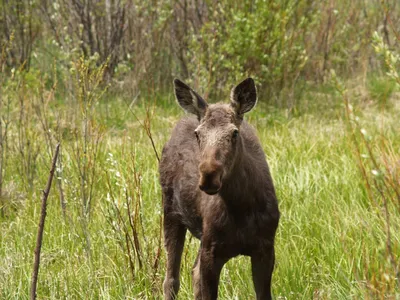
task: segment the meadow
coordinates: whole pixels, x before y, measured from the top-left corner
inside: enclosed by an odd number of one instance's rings
[[[89,103],[69,103],[58,101],[53,90],[38,96],[24,88],[12,97],[8,112],[10,120],[1,213],[0,282],[0,299],[24,299],[28,297],[42,190],[45,186],[56,141],[61,142],[61,154],[48,203],[37,294],[42,299],[158,299],[162,297],[162,284],[165,268],[165,253],[160,239],[161,203],[157,158],[175,123],[184,114],[175,102],[172,92],[162,97],[157,95],[139,96],[134,102],[102,92]],[[395,89],[382,104],[376,98],[376,94],[382,95],[387,87],[382,80],[365,91],[349,87],[344,97],[332,87],[310,89],[302,95],[301,109],[288,118],[287,111],[260,103],[246,119],[256,128],[267,157],[276,187],[282,216],[276,240],[277,263],[273,279],[273,292],[276,299],[398,299],[399,295],[397,271],[390,257],[400,257],[400,217],[395,195],[385,192],[385,199],[379,195],[381,176],[399,176],[400,133],[398,123],[400,113],[399,96]],[[221,299],[254,299],[249,258],[238,257],[227,264],[223,271],[219,294]],[[191,269],[199,242],[188,236],[182,263],[180,299],[192,298]],[[393,169],[393,174],[378,175],[367,167],[371,159],[376,159],[385,173],[384,162]],[[391,249],[388,249],[387,223],[384,205],[388,206]],[[349,119],[343,97],[352,101],[352,111]],[[376,157],[372,156],[360,140],[363,135]],[[357,151],[361,151],[362,162],[358,161]],[[368,173],[363,177],[363,165]]]
[[[184,114],[174,99],[172,80],[177,77],[185,81],[209,102],[229,101],[230,88],[247,77],[254,77],[259,93],[259,103],[245,118],[255,127],[268,160],[278,196],[281,218],[276,238],[276,264],[272,284],[274,299],[400,299],[400,32],[398,1],[382,0],[327,1],[307,0],[246,1],[232,0],[112,0],[0,0],[0,166],[0,299],[28,299],[43,195],[56,145],[61,145],[48,201],[37,289],[37,299],[161,299],[166,259],[162,235],[162,203],[157,161],[174,125]],[[249,258],[237,257],[224,266],[219,291],[219,299],[255,299]],[[191,272],[199,242],[188,234],[182,260],[179,299],[193,299]]]

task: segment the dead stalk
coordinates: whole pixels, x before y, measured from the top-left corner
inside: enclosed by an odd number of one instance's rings
[[[121,211],[116,202],[115,198],[113,194],[112,187],[109,174],[107,172],[107,182],[109,190],[109,194],[112,200],[112,207],[116,214],[118,227],[117,227],[111,222],[109,222],[113,228],[115,232],[119,232],[122,230],[124,235],[125,241],[126,250],[129,262],[130,270],[131,270],[132,280],[136,279],[135,278],[135,273],[134,256],[131,252],[131,248],[133,249],[132,251],[136,251],[137,257],[139,263],[139,267],[142,268],[142,259],[139,244],[137,244],[137,237],[136,226],[132,222],[130,212],[129,196],[127,190],[125,194],[127,207],[127,211],[129,220],[129,225],[133,232],[133,241],[129,234],[129,230],[124,219]],[[120,247],[125,251],[124,246]]]
[[[33,270],[32,275],[30,295],[30,299],[32,300],[36,299],[36,292],[38,276],[39,269],[40,263],[40,255],[42,244],[43,233],[44,229],[46,214],[47,204],[47,200],[49,195],[54,174],[60,146],[60,144],[57,144],[55,152],[53,157],[52,164],[50,172],[47,183],[46,188],[43,192],[42,201],[41,212],[35,249],[34,254],[35,254]]]
[[[150,113],[150,110],[148,106],[146,106],[146,118],[143,123],[140,120],[134,112],[131,107],[132,106],[127,103],[126,103],[128,107],[129,110],[145,131],[145,132],[149,139],[151,143],[152,147],[153,150],[158,162],[160,161],[159,155],[157,150],[155,146],[154,140],[152,136],[151,129],[151,119],[153,112]]]
[[[44,98],[45,89],[42,83],[41,87],[41,91],[38,103],[33,105],[37,116],[41,124],[48,150],[51,156],[53,154],[53,141],[56,140],[60,141],[62,136],[55,137],[52,133],[49,122],[49,118],[47,114],[47,107],[49,102],[54,99],[58,81],[57,82],[56,72],[54,71],[55,82],[51,88],[46,99]],[[62,184],[62,148],[59,154],[59,158],[57,162],[56,175],[56,181],[59,192],[60,198],[60,205],[62,213],[64,220],[66,219],[66,205],[63,187]],[[55,133],[59,133],[60,127],[60,119],[58,115],[57,119],[57,123]]]
[[[157,150],[155,144],[152,134],[151,129],[151,119],[153,115],[154,112],[152,110],[151,111],[149,106],[146,106],[146,117],[144,121],[142,123],[140,120],[131,108],[131,106],[127,103],[126,103],[130,112],[132,113],[135,118],[139,123],[144,130],[151,143],[154,153],[158,162],[160,162],[160,158]],[[153,265],[153,269],[154,271],[153,275],[154,279],[156,275],[158,270],[159,262],[161,256],[162,242],[162,234],[163,230],[162,226],[163,222],[163,215],[161,214],[160,213],[159,226],[158,246],[157,250]]]
[[[7,151],[8,133],[10,122],[10,100],[8,99],[6,107],[3,110],[3,104],[1,94],[1,89],[0,92],[0,111],[5,111],[4,117],[0,116],[0,215],[4,217],[3,200],[2,196],[3,194],[3,183],[4,179],[3,175],[5,171],[7,160]],[[4,122],[4,128],[2,127]]]

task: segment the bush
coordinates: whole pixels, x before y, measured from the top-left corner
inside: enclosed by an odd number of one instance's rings
[[[267,1],[256,1],[253,5],[239,4],[241,9],[233,9],[234,5],[225,0],[216,6],[210,17],[210,21],[202,29],[200,33],[191,41],[192,51],[191,73],[193,78],[206,78],[209,87],[213,89],[217,86],[223,86],[227,83],[236,82],[250,75],[254,77],[258,83],[262,85],[267,93],[267,97],[276,96],[286,87],[292,87],[306,63],[307,59],[303,41],[303,36],[311,24],[313,19],[310,13],[305,12],[310,10],[307,1],[286,1],[282,3]]]

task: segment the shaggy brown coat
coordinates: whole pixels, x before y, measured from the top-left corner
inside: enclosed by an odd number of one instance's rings
[[[274,239],[280,216],[273,183],[263,150],[253,128],[243,119],[243,115],[254,107],[257,99],[254,81],[248,78],[231,91],[231,104],[218,104],[208,105],[195,91],[179,80],[174,81],[176,98],[179,104],[187,111],[197,116],[197,118],[186,117],[180,120],[173,131],[170,139],[163,149],[161,162],[159,167],[164,209],[164,236],[167,253],[167,269],[164,284],[164,299],[174,299],[179,289],[179,274],[181,258],[187,229],[197,238],[202,241],[193,270],[193,279],[195,299],[217,299],[219,278],[222,267],[229,259],[238,255],[246,255],[251,257],[253,278],[257,299],[271,299],[271,279],[274,266]]]

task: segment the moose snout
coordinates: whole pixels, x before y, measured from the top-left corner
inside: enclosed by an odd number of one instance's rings
[[[210,162],[200,163],[199,168],[200,174],[199,189],[210,195],[214,195],[220,190],[222,183],[222,179],[223,171],[222,164],[216,161],[214,162]]]

